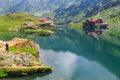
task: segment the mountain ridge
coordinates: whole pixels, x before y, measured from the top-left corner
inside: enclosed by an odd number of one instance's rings
[[[42,14],[47,13],[53,11],[58,8],[58,7],[64,3],[66,5],[67,4],[69,4],[75,1],[73,0],[33,0],[35,1],[31,0],[18,0],[20,1],[12,0],[0,0],[0,13],[3,14],[11,13],[16,12],[25,12],[33,14],[37,14],[35,13]]]
[[[67,8],[63,9],[61,9],[61,7],[55,10],[56,15],[54,16],[57,17],[62,16],[66,17],[66,23],[73,22],[77,22],[83,20],[83,19],[94,15],[105,9],[110,8],[115,6],[119,6],[120,5],[120,1],[118,0],[83,0],[85,1],[80,0],[76,0],[75,4],[74,4]],[[57,18],[58,20],[57,24],[58,23],[63,20],[61,19],[63,18]]]
[[[55,17],[57,20],[56,19],[56,23],[58,23],[66,21],[66,23],[73,22],[77,22],[83,20],[85,18],[95,15],[101,11],[108,8],[120,5],[120,0],[33,0],[35,1],[31,0],[18,0],[16,3],[16,0],[0,0],[0,14],[4,14],[18,12],[23,12],[32,14],[36,16],[42,16],[44,14],[46,14],[49,18],[50,15],[55,16]],[[59,18],[61,17],[65,17],[67,19]],[[51,15],[47,14],[45,13],[51,13],[49,14]]]

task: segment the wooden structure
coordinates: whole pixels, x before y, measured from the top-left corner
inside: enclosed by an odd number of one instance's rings
[[[96,19],[88,19],[84,22],[83,23],[83,30],[86,32],[84,33],[90,34],[94,34],[92,33],[99,34],[100,34],[107,31],[108,27],[108,23],[104,20],[102,19],[98,19],[94,18]]]

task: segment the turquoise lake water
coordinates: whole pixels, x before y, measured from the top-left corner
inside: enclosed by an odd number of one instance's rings
[[[120,80],[120,54],[119,56],[120,51],[120,47],[116,45],[100,40],[99,41],[94,38],[94,37],[86,35],[78,30],[70,29],[62,27],[58,27],[60,28],[57,28],[56,33],[53,35],[45,37],[40,37],[38,36],[34,38],[34,42],[35,40],[40,46],[40,60],[47,65],[53,66],[53,70],[52,73],[40,74],[27,76],[23,77],[11,78],[5,79],[8,80]]]

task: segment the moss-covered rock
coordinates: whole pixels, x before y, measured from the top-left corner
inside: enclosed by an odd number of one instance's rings
[[[0,78],[8,76],[12,77],[10,76],[24,76],[38,73],[51,72],[52,68],[53,67],[45,66],[37,66],[35,67],[15,67],[17,68],[8,67],[6,68],[0,67]]]

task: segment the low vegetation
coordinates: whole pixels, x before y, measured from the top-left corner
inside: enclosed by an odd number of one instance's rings
[[[25,68],[27,67],[19,68],[0,68],[0,78],[6,77],[7,76],[11,77],[12,76],[22,76],[34,74],[38,73],[51,72],[52,67],[48,66],[42,66],[40,67],[33,67]]]
[[[22,53],[23,52],[27,52],[35,56],[37,53],[37,51],[34,46],[32,46],[27,42],[26,42],[22,44],[17,44],[18,46],[18,50],[16,49],[16,45],[10,47],[10,51],[14,52],[18,52]]]
[[[10,31],[11,30],[17,25],[23,24],[25,21],[30,21],[37,22],[37,19],[32,15],[24,13],[14,13],[12,14],[8,14],[4,16],[0,16],[0,30],[1,32],[6,31]]]
[[[82,29],[82,23],[78,22],[80,23],[69,23],[68,26],[72,28],[78,28]]]
[[[110,42],[117,45],[120,45],[120,41],[119,43],[120,39],[120,35],[119,37],[120,31],[120,13],[119,9],[120,11],[120,6],[116,6],[118,7],[115,7],[103,10],[104,11],[101,11],[100,15],[98,17],[104,18],[106,21],[107,19],[107,21],[109,25],[109,29],[105,35],[101,35],[100,37],[104,40],[108,42]]]
[[[11,13],[13,14],[9,14],[2,16],[0,16],[0,32],[2,32],[2,34],[5,34],[5,32],[16,32],[12,34],[9,36],[13,35],[14,37],[14,34],[18,34],[20,35],[21,33],[23,37],[23,34],[26,38],[30,32],[31,33],[33,34],[36,33],[39,35],[43,36],[50,35],[54,33],[54,26],[48,25],[49,24],[44,24],[44,25],[40,23],[39,19],[38,21],[36,17],[30,14],[24,13]],[[15,36],[18,37],[17,35]]]

